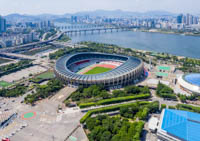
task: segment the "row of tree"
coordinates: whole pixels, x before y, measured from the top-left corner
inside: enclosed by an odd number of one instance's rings
[[[200,60],[199,59],[187,58],[183,58],[178,61],[183,65],[179,68],[179,69],[183,71],[184,72],[194,72],[192,73],[196,72],[200,72]]]
[[[6,75],[17,71],[21,70],[25,68],[27,68],[33,65],[31,61],[29,60],[23,60],[17,63],[13,63],[5,66],[1,66],[0,69],[0,77],[4,75]]]
[[[27,89],[27,87],[23,85],[17,85],[13,88],[7,89],[1,89],[0,92],[0,97],[17,97],[22,95],[25,94],[25,93]]]
[[[184,104],[177,104],[176,107],[176,109],[181,110],[193,112],[200,113],[200,107],[190,105]]]
[[[168,86],[161,83],[160,82],[157,86],[156,92],[157,96],[168,99],[177,100],[177,98],[172,88],[168,87]]]
[[[132,96],[142,94],[150,94],[150,91],[148,87],[143,87],[133,86],[135,85],[125,87],[124,90],[115,90],[111,93],[110,93],[104,89],[104,87],[98,85],[93,85],[87,88],[79,87],[79,88],[76,92],[72,93],[71,97],[72,101],[80,102],[89,102],[94,101],[92,102],[98,101],[102,99],[107,99],[121,97]]]
[[[31,94],[26,96],[25,99],[25,103],[33,104],[37,101],[43,99],[44,99],[52,95],[56,92],[60,90],[64,86],[62,82],[61,81],[56,79],[54,79],[50,80],[46,85],[39,85],[36,89],[36,93]]]
[[[131,119],[134,118],[139,118],[141,120],[146,120],[148,117],[149,113],[155,113],[159,111],[159,102],[155,101],[157,102],[153,102],[147,105],[141,105],[136,102],[134,105],[121,107],[120,110],[120,114],[122,117],[131,118]]]
[[[189,96],[188,96],[181,94],[176,95],[178,96],[181,101],[181,102],[186,103],[188,99],[189,100],[192,101],[199,100],[200,98],[200,96],[195,95],[193,94]]]

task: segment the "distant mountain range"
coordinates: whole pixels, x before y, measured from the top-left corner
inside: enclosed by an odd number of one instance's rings
[[[140,12],[133,12],[127,11],[117,10],[111,11],[101,10],[97,10],[95,11],[89,12],[91,11],[81,12],[75,13],[75,15],[83,15],[98,16],[114,17],[120,17],[133,16],[131,17],[140,16],[170,16],[175,14],[169,12],[163,11],[151,11],[142,13]]]
[[[73,15],[76,16],[87,16],[85,15],[91,16],[95,16],[108,17],[112,18],[123,17],[155,17],[168,16],[172,16],[176,15],[176,14],[164,11],[151,11],[142,13],[138,12],[133,12],[118,10],[111,11],[103,10],[98,10],[94,11],[89,11],[73,13],[73,14],[68,13],[61,15],[46,14],[34,15],[29,15],[15,14],[11,14],[4,17],[9,21],[13,21],[17,22],[24,21],[35,21],[46,20],[50,20],[61,21]]]

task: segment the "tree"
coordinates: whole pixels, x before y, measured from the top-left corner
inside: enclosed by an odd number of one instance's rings
[[[133,118],[136,113],[138,112],[139,108],[137,104],[133,105],[135,106],[127,107],[121,107],[120,110],[120,115],[127,118]]]
[[[94,128],[97,124],[96,123],[96,119],[94,118],[88,118],[88,120],[86,122],[87,127],[89,130],[93,130]]]
[[[151,113],[155,113],[159,111],[159,101],[154,101],[156,102],[152,102],[152,103],[148,105],[149,111]]]
[[[179,95],[179,97],[181,101],[181,102],[186,103],[187,97],[184,95]]]
[[[149,110],[146,106],[143,110],[142,108],[138,115],[139,119],[142,120],[146,120],[149,112]]]
[[[176,109],[176,107],[174,106],[168,106],[169,109]]]
[[[104,99],[108,99],[110,96],[107,91],[104,90],[100,92],[100,97],[102,97]]]
[[[139,93],[146,94],[150,93],[150,91],[148,87],[146,86],[142,87],[144,88],[140,88],[141,92]]]
[[[139,87],[135,86],[129,86],[125,87],[124,91],[125,90],[127,94],[139,94],[141,92]]]
[[[121,97],[126,96],[126,93],[122,90],[114,90],[112,93],[114,97]]]
[[[161,104],[161,111],[166,108],[166,104]]]
[[[105,131],[105,133],[104,131],[101,137],[100,141],[109,141],[111,138],[111,133],[109,131]]]

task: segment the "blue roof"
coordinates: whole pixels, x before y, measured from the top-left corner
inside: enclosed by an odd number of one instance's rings
[[[192,74],[188,74],[184,76],[183,76],[186,82],[187,81],[189,83],[193,84],[194,85],[200,86],[200,73],[190,73]]]
[[[165,109],[162,123],[161,128],[164,130],[170,135],[180,139],[180,140],[187,141],[200,141],[200,114],[184,111],[179,110]]]

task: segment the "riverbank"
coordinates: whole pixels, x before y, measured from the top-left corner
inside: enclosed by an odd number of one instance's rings
[[[143,30],[145,29],[137,29],[136,31],[146,32],[155,33],[168,34],[172,34],[186,36],[195,36],[200,37],[200,33],[197,34],[189,32],[178,32],[172,31],[168,30],[170,31],[165,31],[157,29]],[[133,31],[135,31],[134,29]]]

